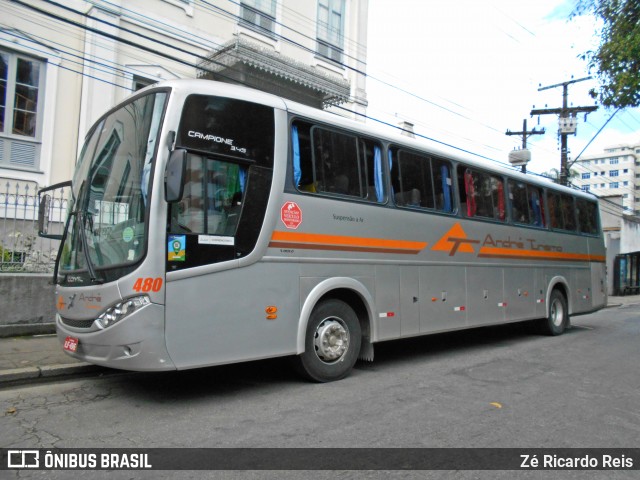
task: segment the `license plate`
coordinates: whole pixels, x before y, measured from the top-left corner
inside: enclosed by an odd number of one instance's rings
[[[63,345],[63,349],[70,352],[76,352],[78,347],[79,342],[78,338],[67,336],[65,340]]]

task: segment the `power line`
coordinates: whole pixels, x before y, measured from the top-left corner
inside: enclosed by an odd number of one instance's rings
[[[156,50],[146,48],[146,49],[142,46],[133,42],[129,42],[128,44],[137,48],[140,48],[154,54],[171,60],[176,61],[184,65],[197,68],[197,65],[185,61],[181,61],[172,56]],[[486,156],[477,154],[468,150],[462,149],[458,149],[475,156],[481,157],[493,162],[503,165],[508,168],[511,167],[503,162],[498,161]],[[440,143],[455,148],[457,148],[448,143],[437,140],[431,137],[424,136],[420,135],[426,139]],[[396,127],[387,123],[374,118],[375,117],[369,117],[372,121],[376,121],[380,123],[386,124],[395,128]],[[123,41],[120,37],[115,36],[111,36],[112,39],[123,43],[128,43]],[[67,22],[76,27],[84,28],[84,25],[78,25],[77,22]],[[434,105],[438,106],[452,113],[456,113],[451,110],[436,104]],[[155,39],[147,36],[147,38],[155,43],[160,43]],[[164,45],[172,48],[175,46],[160,42]],[[50,12],[42,12],[42,13],[51,17]],[[55,2],[47,2],[56,5],[61,5]],[[343,108],[343,110],[349,111],[354,114],[357,113]],[[85,15],[81,12],[74,11],[80,15]],[[24,6],[24,2],[16,2]],[[96,32],[98,35],[102,34],[102,32]],[[121,28],[123,27],[116,26],[116,28]],[[424,99],[425,101],[429,101],[428,99]],[[107,81],[107,83],[113,83],[108,81]],[[463,116],[463,118],[470,118]],[[64,21],[59,19],[57,20]]]

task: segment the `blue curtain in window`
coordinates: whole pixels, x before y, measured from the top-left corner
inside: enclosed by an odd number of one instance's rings
[[[293,125],[292,128],[292,134],[293,156],[293,162],[294,176],[295,186],[298,188],[301,177],[300,154],[300,150],[298,132],[297,126]]]
[[[451,191],[451,187],[449,179],[449,169],[447,165],[441,165],[441,171],[442,185],[444,200],[444,205],[443,207],[445,212],[451,212],[452,210]]]
[[[374,146],[374,166],[375,170],[374,179],[375,184],[376,196],[378,202],[382,202],[384,199],[384,187],[382,162],[382,158],[381,150],[378,146]]]
[[[239,175],[240,191],[243,192],[245,191],[246,177],[246,169],[241,167],[239,170]]]
[[[531,194],[531,206],[533,213],[534,221],[534,225],[538,226],[542,226],[542,220],[540,204],[539,199],[539,195],[534,190]]]

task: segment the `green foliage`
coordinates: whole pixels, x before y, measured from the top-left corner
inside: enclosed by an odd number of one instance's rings
[[[600,103],[606,107],[622,108],[640,106],[640,0],[579,0],[577,5],[571,17],[587,14],[593,14],[604,23],[600,32],[600,44],[597,50],[584,53],[581,57],[588,61],[590,71],[594,71],[600,87],[590,92],[593,98],[599,99]]]
[[[0,245],[0,263],[10,262],[12,259],[12,252],[6,249]]]
[[[556,168],[553,168],[546,172],[541,173],[541,176],[548,178],[554,182],[559,184],[561,180],[561,175],[560,170]],[[578,179],[579,173],[575,170],[569,170],[568,178],[567,178],[569,182],[574,179]]]

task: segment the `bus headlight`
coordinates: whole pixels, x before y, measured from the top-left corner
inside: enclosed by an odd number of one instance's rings
[[[147,296],[138,296],[129,298],[109,308],[98,317],[95,322],[97,326],[101,329],[111,326],[151,302]]]

